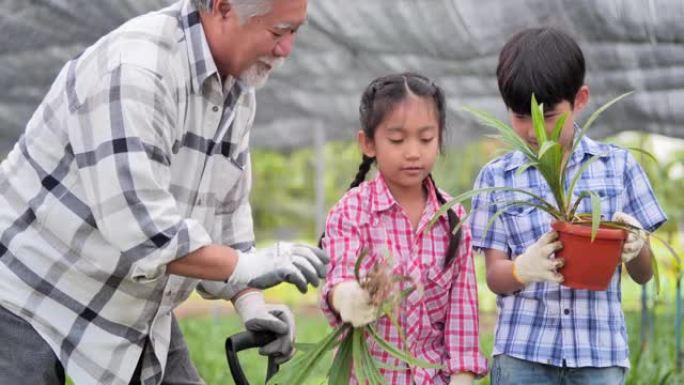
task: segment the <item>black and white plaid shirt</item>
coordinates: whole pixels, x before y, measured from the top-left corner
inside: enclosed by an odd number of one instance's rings
[[[248,197],[251,181],[248,138],[255,111],[254,90],[233,79],[220,80],[197,14],[189,0],[183,0],[163,10],[132,19],[66,64],[27,126],[25,133],[0,167],[0,305],[26,319],[51,346],[77,384],[128,384],[144,347],[142,379],[144,384],[160,384],[167,356],[173,308],[188,297],[199,281],[165,274],[166,264],[207,244],[221,243],[245,250],[253,245],[253,228]],[[227,298],[236,291],[214,281],[208,295]]]

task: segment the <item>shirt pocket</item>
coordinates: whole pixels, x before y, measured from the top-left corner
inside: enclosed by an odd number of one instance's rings
[[[538,209],[533,205],[540,205],[540,202],[531,195],[518,191],[504,190],[499,192],[495,195],[496,209],[504,211],[501,214],[503,218],[510,217],[523,217],[528,215]],[[548,187],[544,186],[528,187],[516,187],[516,189],[523,190],[540,197],[552,204],[554,203]]]
[[[498,205],[497,209],[503,209],[500,219],[506,229],[507,237],[507,244],[513,256],[520,253],[520,246],[529,243],[529,237],[539,233],[539,226],[544,225],[548,220],[551,216],[538,207],[542,203],[538,200],[529,195],[516,191],[503,191],[497,198]],[[547,187],[543,186],[532,189],[526,188],[535,194],[551,204],[555,204]]]
[[[236,157],[223,155],[219,153],[212,157],[210,192],[217,200],[222,201],[226,200],[231,192],[246,174],[246,157]]]
[[[623,187],[621,181],[617,178],[611,178],[602,180],[591,180],[583,183],[579,183],[575,190],[574,197],[574,201],[582,191],[589,191],[594,192],[600,198],[601,204],[601,215],[603,220],[611,220],[614,213],[622,209],[622,197]],[[592,212],[591,197],[584,197],[578,207],[577,213],[580,214],[584,213],[588,214]]]
[[[426,275],[425,289],[423,297],[423,302],[431,323],[434,326],[440,324],[439,328],[443,328],[450,300],[450,293],[455,277],[454,268],[452,264],[450,267],[445,269],[441,266],[434,266]],[[457,263],[456,260],[451,263]]]

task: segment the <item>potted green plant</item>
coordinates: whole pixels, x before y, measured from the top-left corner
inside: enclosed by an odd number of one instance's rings
[[[533,206],[551,215],[555,220],[552,226],[559,234],[560,239],[564,246],[557,254],[566,260],[561,272],[564,277],[564,285],[575,288],[598,290],[605,290],[619,262],[623,243],[629,230],[642,235],[643,231],[625,224],[601,219],[601,198],[595,191],[575,191],[580,177],[590,165],[606,154],[597,154],[582,164],[574,176],[570,180],[567,172],[568,160],[559,141],[562,128],[567,118],[567,113],[558,119],[552,131],[548,133],[545,125],[543,108],[532,94],[531,105],[531,118],[538,146],[533,147],[524,140],[508,125],[487,112],[477,109],[466,107],[465,110],[475,116],[486,125],[497,129],[501,139],[510,149],[520,151],[525,155],[527,162],[517,170],[518,175],[530,167],[536,167],[549,187],[553,200],[549,200],[529,191],[507,187],[494,187],[469,191],[456,197],[442,207],[435,218],[442,214],[454,204],[469,199],[477,194],[501,190],[511,191],[527,195],[528,199],[495,202],[501,207],[491,218],[484,231],[487,232],[494,221],[508,209],[518,206]],[[571,153],[575,150],[588,129],[603,111],[632,92],[628,92],[619,96],[600,107],[593,113],[575,137]],[[581,202],[586,199],[591,199],[591,212],[585,213],[578,212]],[[653,156],[642,150],[633,147],[654,159]],[[653,258],[654,266],[657,273],[657,266]]]

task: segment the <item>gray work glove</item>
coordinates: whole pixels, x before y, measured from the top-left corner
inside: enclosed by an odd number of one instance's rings
[[[326,277],[326,266],[330,258],[320,249],[304,245],[285,242],[277,242],[273,246],[262,249],[254,249],[248,252],[237,251],[238,255],[238,260],[232,274],[226,281],[240,288],[245,286],[258,289],[265,289],[276,285],[284,281],[294,284],[304,294],[307,290],[307,283],[318,287],[321,278]]]
[[[281,364],[289,360],[295,353],[294,345],[295,337],[295,325],[294,316],[287,306],[278,304],[265,304],[262,292],[250,291],[240,296],[235,300],[234,305],[236,310],[247,330],[254,332],[273,332],[277,337],[277,339],[266,345],[259,348],[259,353],[268,356],[273,356],[276,363]]]

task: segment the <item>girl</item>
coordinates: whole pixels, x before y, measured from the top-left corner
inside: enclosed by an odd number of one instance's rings
[[[351,188],[330,211],[322,244],[331,257],[326,284],[322,291],[322,309],[333,326],[347,321],[356,327],[373,322],[376,329],[385,339],[402,349],[408,348],[412,355],[423,360],[444,365],[444,370],[409,367],[387,354],[369,338],[369,348],[374,357],[385,364],[381,370],[389,385],[472,384],[473,378],[483,376],[488,367],[479,349],[477,289],[470,244],[470,230],[464,225],[452,236],[452,231],[465,213],[463,206],[455,206],[431,228],[427,227],[429,221],[446,199],[436,187],[430,173],[441,147],[445,122],[445,101],[441,89],[428,79],[418,74],[404,73],[378,78],[367,87],[361,99],[360,112],[361,130],[357,136],[364,157]],[[369,294],[354,280],[354,264],[363,249],[368,252],[359,270],[362,277],[377,263],[387,263],[388,255],[393,262],[392,274],[411,277],[411,282],[401,282],[401,289],[418,286],[402,303],[398,313],[400,332],[386,316],[376,320],[377,309],[369,303]],[[363,182],[373,162],[380,172],[372,180]],[[401,341],[400,334],[405,336],[406,347]]]

